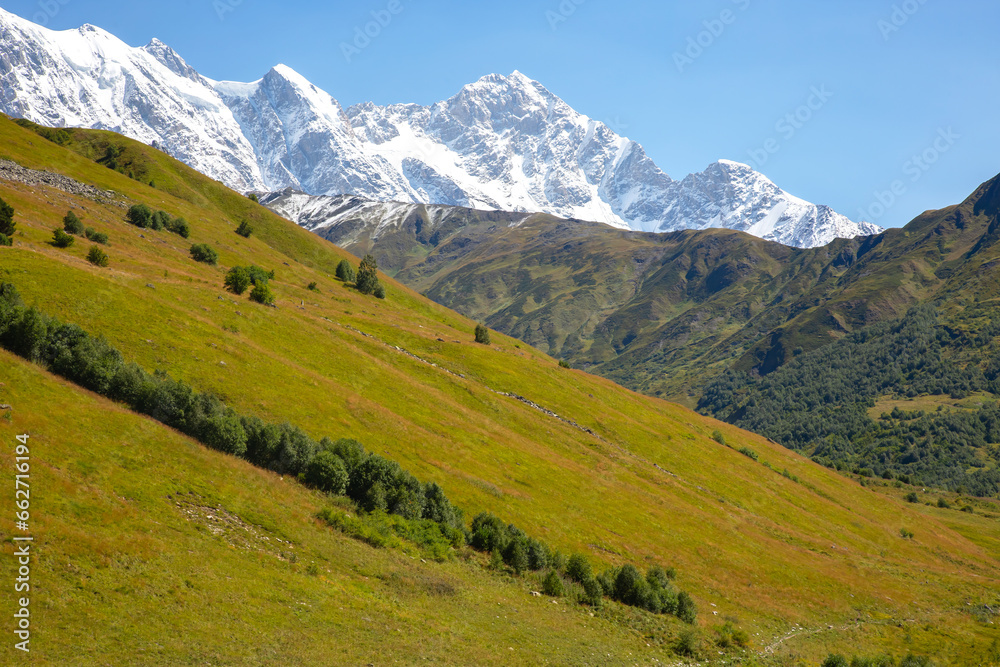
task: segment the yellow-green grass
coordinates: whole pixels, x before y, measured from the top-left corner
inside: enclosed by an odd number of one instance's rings
[[[921,509],[879,495],[762,439],[671,404],[630,392],[604,379],[559,368],[553,359],[497,333],[490,348],[472,343],[474,322],[436,305],[386,277],[387,300],[361,296],[328,275],[346,253],[151,150],[129,143],[130,150],[147,152],[157,185],[156,169],[179,174],[195,204],[130,180],[0,119],[0,139],[8,156],[29,167],[52,169],[185,217],[192,225],[192,239],[127,226],[122,210],[46,189],[0,182],[0,195],[18,210],[15,248],[0,250],[0,280],[15,283],[28,303],[109,339],[129,359],[223,396],[237,410],[298,424],[313,436],[356,437],[374,451],[397,460],[424,481],[437,481],[469,514],[488,509],[565,552],[582,551],[600,564],[669,564],[679,568],[679,585],[694,594],[705,626],[736,616],[760,649],[799,623],[815,631],[785,640],[778,650],[818,658],[833,646],[844,652],[919,649],[958,664],[988,643],[989,631],[965,613],[965,602],[997,591],[1000,579],[995,550]],[[46,243],[68,207],[76,205],[85,224],[110,233],[111,267],[102,270],[85,262],[86,242],[59,251]],[[277,309],[264,308],[222,291],[222,278],[228,266],[253,263],[276,270]],[[206,242],[221,251],[219,268],[196,263],[186,254],[190,243]],[[590,434],[496,391],[519,394],[595,432]],[[246,240],[232,233],[246,205],[260,232]],[[57,419],[35,402],[15,409],[15,430],[22,418]],[[733,447],[749,446],[759,453],[761,464],[710,439],[718,427]],[[59,422],[66,438],[92,437],[69,421]],[[455,622],[461,622],[464,607],[496,604],[488,595],[459,606]],[[765,461],[800,478],[799,484],[761,465]],[[176,461],[165,462],[180,477],[195,473]],[[83,466],[110,465],[96,450]],[[934,645],[956,637],[963,645],[938,650]],[[916,534],[912,541],[899,536],[904,526]],[[929,627],[914,635],[909,620]],[[82,633],[90,619],[72,621]],[[394,349],[401,347],[438,367]],[[72,523],[86,532],[86,517]],[[319,293],[304,287],[316,280]]]
[[[920,411],[933,412],[939,409],[948,410],[977,410],[987,404],[996,401],[996,397],[988,392],[976,392],[960,400],[947,395],[923,395],[910,398],[897,398],[889,396],[880,398],[873,407],[868,409],[867,414],[873,419],[878,419],[882,414],[891,413],[893,409],[898,408],[903,411],[910,412]]]
[[[641,640],[633,628],[613,620],[622,613],[611,608],[592,616],[586,608],[530,596],[527,582],[490,573],[474,561],[426,562],[400,551],[374,549],[321,526],[314,514],[330,501],[290,480],[212,451],[152,421],[78,389],[5,352],[0,352],[5,385],[0,397],[16,406],[12,421],[0,420],[3,469],[13,475],[15,435],[30,433],[31,548],[30,601],[31,620],[30,665],[380,664],[428,662],[462,664],[607,664],[670,658],[663,641]],[[12,543],[5,539],[0,557],[0,576],[11,585],[17,575]],[[672,637],[681,622],[660,617],[654,625],[660,637]],[[25,663],[8,641],[0,650],[1,664]],[[6,619],[14,617],[16,597],[6,594],[0,606]],[[19,534],[8,510],[0,521],[4,535]]]

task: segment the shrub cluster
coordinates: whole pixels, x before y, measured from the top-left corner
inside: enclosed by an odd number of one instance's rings
[[[85,233],[86,238],[91,241],[103,245],[109,245],[109,239],[106,233],[96,231],[92,228],[86,228]]]
[[[696,609],[693,601],[687,593],[676,590],[672,583],[676,575],[674,569],[651,565],[644,577],[635,566],[629,564],[607,570],[596,577],[587,558],[580,554],[573,554],[563,565],[561,556],[542,542],[528,536],[514,525],[506,525],[496,516],[483,511],[473,519],[468,541],[475,550],[491,554],[494,567],[506,565],[518,574],[529,570],[536,571],[549,570],[542,582],[543,591],[548,595],[561,596],[567,588],[558,574],[561,569],[565,577],[578,586],[578,600],[592,606],[600,606],[604,597],[656,613],[673,614],[687,623],[695,623]]]
[[[245,267],[241,266],[234,266],[228,271],[224,280],[224,285],[227,290],[236,294],[243,294],[251,285],[255,288],[250,292],[250,300],[266,305],[273,305],[275,298],[273,291],[270,287],[269,282],[275,275],[274,271],[267,271],[255,265]]]
[[[74,211],[69,210],[63,220],[64,227],[64,231],[68,233],[80,236],[84,235],[85,227],[83,223],[75,213]]]
[[[218,256],[217,252],[207,244],[202,243],[192,245],[190,249],[190,256],[196,261],[208,264],[213,266],[217,264]]]
[[[126,215],[126,220],[131,224],[140,228],[147,228],[156,231],[165,230],[179,235],[184,238],[188,238],[190,234],[190,228],[187,222],[182,218],[172,218],[169,214],[162,210],[154,212],[147,204],[137,204],[130,207]]]

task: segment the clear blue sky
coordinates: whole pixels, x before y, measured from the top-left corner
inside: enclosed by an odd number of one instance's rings
[[[992,0],[731,0],[692,2],[629,0],[514,0],[486,3],[452,0],[364,0],[350,3],[301,0],[104,0],[0,0],[4,8],[27,18],[44,17],[49,28],[67,29],[91,22],[136,46],[156,36],[176,49],[191,65],[210,78],[253,81],[279,61],[298,71],[346,105],[364,101],[434,103],[487,73],[519,70],[536,79],[577,109],[641,143],[661,168],[677,179],[722,157],[751,164],[789,192],[814,202],[827,204],[854,219],[865,217],[885,226],[901,226],[923,210],[957,203],[1000,170],[1000,127],[996,121],[1000,89],[1000,4]],[[373,18],[372,11],[392,18],[383,26],[367,26],[376,36],[349,60],[342,51]],[[896,180],[895,201],[881,212],[876,193],[890,190]],[[678,65],[677,53],[691,58]]]

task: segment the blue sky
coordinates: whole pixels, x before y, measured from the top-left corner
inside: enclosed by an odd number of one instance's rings
[[[996,121],[1000,84],[1000,52],[995,41],[1000,22],[1000,3],[984,0],[716,0],[701,2],[626,0],[509,0],[501,4],[450,0],[365,0],[351,3],[302,0],[101,0],[0,0],[6,10],[61,30],[92,22],[136,46],[156,36],[176,49],[191,65],[210,78],[253,81],[279,62],[291,66],[346,105],[364,101],[434,103],[487,73],[522,70],[581,111],[642,144],[659,166],[676,179],[722,158],[749,163],[792,194],[889,227],[903,225],[922,211],[959,202],[984,181],[1000,172],[1000,127]],[[373,38],[354,40],[366,27]]]

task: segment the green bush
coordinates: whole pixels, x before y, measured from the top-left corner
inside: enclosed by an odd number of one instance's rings
[[[308,291],[318,291],[318,283],[314,281],[310,282],[307,286]]]
[[[697,629],[688,629],[683,631],[679,634],[674,647],[675,652],[682,656],[693,657],[697,656],[701,649],[702,639]]]
[[[929,658],[924,656],[908,655],[901,660],[899,667],[932,667],[933,664]]]
[[[377,263],[375,259],[372,255],[368,254],[362,260],[356,278],[355,285],[359,292],[368,295],[373,294],[379,282],[377,272]]]
[[[190,227],[187,221],[182,218],[177,218],[170,220],[166,227],[167,230],[184,238],[189,238],[190,234]]]
[[[166,212],[158,209],[152,216],[150,220],[149,227],[155,231],[159,231],[165,229],[169,229],[172,221],[171,216]]]
[[[717,636],[716,644],[721,648],[731,648],[735,647],[744,648],[748,648],[750,640],[747,632],[734,626],[731,622],[727,622],[716,630]]]
[[[918,494],[915,492],[909,492],[905,497],[905,501],[912,503],[916,503],[920,502]]]
[[[206,244],[202,243],[192,245],[190,249],[190,256],[196,261],[212,265],[217,265],[218,255],[216,251]]]
[[[62,248],[67,248],[73,245],[75,240],[73,236],[68,234],[64,230],[56,228],[53,232],[53,239],[52,243],[55,247]]]
[[[583,602],[594,607],[600,607],[602,604],[602,600],[604,592],[603,588],[596,578],[592,576],[583,580],[582,585],[584,591]]]
[[[253,234],[253,229],[249,223],[244,220],[240,224],[235,231],[235,233],[245,238],[249,238]]]
[[[70,210],[63,219],[64,229],[67,233],[83,236],[84,235],[85,229],[84,225],[77,216],[74,211]]]
[[[676,617],[687,623],[692,624],[696,621],[697,610],[693,600],[686,592],[682,591],[677,595],[677,606]]]
[[[745,446],[740,448],[739,452],[755,461],[759,461],[759,456],[757,452]]]
[[[530,568],[529,563],[526,541],[523,535],[510,540],[503,552],[504,562],[512,568],[517,575]]]
[[[572,368],[571,364],[565,360],[559,360],[558,364],[560,368],[570,369]]]
[[[913,532],[905,528],[900,528],[900,536],[905,539],[911,539],[915,536]]]
[[[12,239],[16,228],[16,224],[13,220],[15,210],[0,197],[0,234]]]
[[[839,654],[831,654],[821,663],[821,667],[849,667],[849,663],[845,657]]]
[[[109,245],[109,240],[107,234],[100,232],[98,232],[91,228],[87,228],[85,231],[86,238],[92,242],[104,245]]]
[[[583,583],[584,581],[593,577],[592,567],[586,557],[580,554],[573,554],[568,559],[565,570],[567,577],[578,583]]]
[[[0,246],[12,246],[12,239],[0,232]]]
[[[269,306],[273,305],[275,301],[275,296],[268,283],[263,283],[255,286],[250,293],[250,299],[255,302]]]
[[[949,509],[951,506],[949,502],[943,497],[939,497],[937,501],[937,508]]]
[[[488,328],[481,323],[476,325],[475,330],[475,342],[480,344],[487,345],[491,345],[490,333]]]
[[[354,269],[348,260],[344,259],[338,263],[336,270],[336,277],[346,283],[353,283],[356,278]]]
[[[712,439],[721,444],[725,446],[726,442],[725,438],[723,434],[720,430],[717,429],[712,432]]]
[[[253,193],[249,193],[247,196],[250,200],[256,203],[259,203],[259,199],[257,194]]]
[[[348,474],[343,461],[331,451],[325,450],[316,454],[306,467],[304,478],[305,482],[321,490],[338,495],[343,495],[346,491],[348,480]]]
[[[562,597],[564,594],[564,588],[563,583],[557,572],[550,570],[545,577],[542,584],[542,592],[546,595],[554,597]]]
[[[249,273],[245,267],[235,266],[230,269],[227,273],[224,280],[224,285],[227,290],[238,295],[242,295],[250,286],[252,281]]]
[[[476,550],[484,552],[500,552],[506,548],[509,539],[505,524],[497,517],[489,513],[483,512],[474,517],[471,526],[471,538],[470,543]]]
[[[375,287],[373,293],[374,296],[379,299],[386,299],[386,292],[384,286],[381,282],[378,282]]]
[[[266,284],[275,277],[275,271],[267,271],[260,267],[255,265],[252,265],[246,268],[252,283],[255,286]]]
[[[109,257],[99,246],[95,245],[90,248],[86,259],[92,264],[99,267],[107,267],[109,264]]]
[[[140,228],[147,228],[152,224],[153,212],[146,204],[137,204],[130,207],[126,215],[126,220],[131,224]]]

